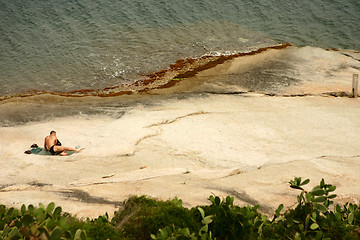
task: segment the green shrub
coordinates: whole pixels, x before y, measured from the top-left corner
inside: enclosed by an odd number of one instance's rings
[[[217,196],[210,196],[209,199],[212,205],[202,207],[207,215],[213,215],[213,220],[211,224],[209,224],[209,229],[212,233],[218,239],[251,239],[255,238],[258,234],[258,229],[266,217],[257,212],[258,205],[254,207],[248,206],[244,207],[234,206],[233,204],[234,198],[229,196],[222,200]]]
[[[360,205],[349,203],[333,206],[336,187],[322,181],[310,191],[306,191],[303,187],[309,183],[308,179],[303,181],[299,177],[289,182],[291,188],[300,190],[295,208],[286,210],[281,214],[284,207],[281,203],[275,211],[272,220],[258,212],[259,206],[249,206],[241,207],[233,205],[234,198],[229,196],[222,199],[217,196],[209,196],[210,204],[205,206],[200,206],[189,209],[182,207],[182,201],[176,198],[168,201],[160,201],[143,196],[130,198],[125,202],[124,207],[115,213],[110,222],[107,213],[95,219],[80,220],[62,211],[61,207],[55,207],[54,202],[46,206],[41,204],[36,208],[32,205],[26,206],[22,205],[20,209],[10,208],[0,204],[0,240],[6,240],[29,239],[33,240],[44,239],[54,240],[67,239],[81,240],[104,239],[153,239],[157,240],[176,239],[204,240],[259,239],[289,239],[302,240],[313,239],[317,240],[340,239],[360,239]]]
[[[349,203],[346,204],[342,207],[337,205],[332,212],[329,208],[337,194],[332,193],[337,187],[327,184],[323,180],[309,192],[303,189],[304,185],[308,184],[310,180],[301,181],[301,178],[296,178],[289,182],[291,188],[302,190],[297,198],[298,203],[295,209],[287,209],[283,215],[280,211],[284,208],[283,203],[279,205],[271,221],[264,215],[260,214],[257,210],[260,206],[253,206],[239,207],[233,205],[233,198],[228,196],[224,200],[217,196],[210,196],[209,198],[211,205],[190,209],[197,223],[203,220],[205,215],[211,216],[211,220],[206,226],[206,232],[211,234],[194,234],[197,230],[191,231],[187,228],[179,227],[175,224],[169,225],[158,231],[157,235],[152,235],[152,239],[210,239],[214,238],[219,239],[305,239],[360,239],[360,210],[358,205]],[[202,209],[203,213],[199,213],[198,209]]]
[[[116,212],[112,222],[123,238],[130,239],[148,239],[152,233],[156,233],[160,229],[172,224],[178,227],[183,228],[188,227],[192,231],[196,229],[199,229],[200,223],[195,222],[190,210],[182,206],[182,202],[176,198],[170,201],[158,201],[154,199],[143,196],[139,197],[131,197],[126,202],[123,209],[118,212]]]
[[[14,208],[7,208],[3,205],[0,205],[0,240],[5,239],[47,239],[51,240],[70,239],[80,240],[91,239],[119,239],[119,235],[107,219],[107,214],[94,220],[81,221],[67,213],[62,212],[61,207],[55,207],[55,203],[51,203],[46,207],[41,203],[37,209],[33,205],[25,206],[23,204],[20,211]]]
[[[87,219],[87,223],[88,224],[83,227],[86,231],[87,235],[90,239],[98,240],[102,240],[106,239],[111,240],[116,240],[120,239],[120,235],[118,231],[117,232],[115,228],[108,220],[108,214],[104,214],[106,215],[101,216],[96,219],[92,220]]]
[[[347,239],[360,239],[360,215],[359,205],[346,203],[343,207],[336,205],[333,212],[329,208],[335,202],[331,201],[337,196],[331,193],[337,188],[327,183],[322,179],[319,185],[315,186],[312,190],[308,192],[304,190],[302,186],[308,184],[310,180],[301,181],[301,178],[296,178],[289,182],[291,188],[301,190],[300,194],[297,198],[298,204],[295,208],[287,210],[283,216],[275,215],[272,223],[265,226],[264,233],[264,237],[267,239]]]

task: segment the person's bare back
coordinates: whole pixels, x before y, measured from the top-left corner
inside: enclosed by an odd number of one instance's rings
[[[45,141],[44,146],[45,150],[49,151],[52,146],[55,145],[56,145],[57,142],[56,131],[55,134],[51,134],[53,133],[51,131],[50,135],[45,137]]]

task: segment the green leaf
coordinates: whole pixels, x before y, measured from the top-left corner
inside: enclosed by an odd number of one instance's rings
[[[351,203],[350,202],[349,207],[350,212],[353,212],[355,208],[355,206]]]
[[[69,228],[69,224],[68,226],[66,217],[61,217],[59,221],[58,220],[58,224],[63,231],[67,231]]]
[[[300,185],[301,186],[308,184],[310,181],[310,179],[307,179],[303,181]]]
[[[51,240],[60,240],[62,235],[62,232],[60,228],[58,227],[57,227],[51,232],[50,239]]]
[[[161,239],[167,239],[168,237],[168,232],[164,229],[165,230],[160,230],[160,235]]]
[[[46,209],[46,212],[50,214],[52,214],[53,211],[55,207],[55,203],[54,202],[50,202],[52,203],[49,203]]]
[[[202,220],[202,224],[206,225],[211,223],[212,221],[212,216],[210,215],[208,216],[207,216]]]
[[[321,240],[323,234],[322,231],[317,231],[317,233],[315,239],[317,240]]]
[[[318,227],[319,229],[319,225],[316,223],[312,223],[314,224],[311,224],[310,228],[313,230],[317,229]]]
[[[199,231],[199,235],[203,234],[201,233],[204,232],[208,232],[208,225],[204,225]]]
[[[336,197],[338,195],[335,194],[333,194],[327,197],[328,199],[332,199]]]
[[[324,188],[325,184],[325,182],[323,178],[320,183],[320,187],[323,188]]]
[[[327,199],[326,198],[326,202],[325,200],[324,206],[328,208],[328,207],[334,203],[334,202]]]
[[[47,215],[42,208],[39,208],[34,211],[34,215],[37,219],[37,221],[39,224],[43,223],[47,216]]]
[[[295,236],[295,240],[301,240],[301,236],[299,232],[296,232]]]
[[[15,237],[20,235],[19,232],[18,228],[15,226],[9,233],[8,237],[11,239],[11,238],[15,238]]]
[[[75,240],[86,240],[86,234],[84,230],[80,229],[78,229],[75,234],[74,239]]]
[[[8,235],[8,233],[10,229],[6,223],[3,229],[2,234],[4,236]]]
[[[46,210],[45,206],[43,205],[45,204],[39,203],[39,207],[44,210]]]
[[[315,204],[315,208],[321,212],[323,212],[323,213],[327,212],[327,208],[324,206],[320,204]]]
[[[278,218],[280,215],[281,210],[285,207],[284,206],[283,204],[280,204],[275,212],[275,214]]]
[[[30,214],[26,214],[20,219],[22,220],[20,220],[23,225],[26,226],[30,225],[31,222],[32,224],[33,218]]]
[[[354,218],[354,214],[351,212],[348,216],[348,221],[350,225],[352,225]]]
[[[210,195],[209,198],[210,202],[214,205],[215,205],[215,199],[213,195]]]
[[[340,213],[342,211],[340,205],[336,205],[336,209],[335,207],[336,211],[336,212]]]
[[[234,201],[234,197],[228,196],[226,198],[226,203],[228,206],[232,206]]]
[[[321,196],[316,198],[315,197],[314,202],[325,202],[327,198],[323,196]]]
[[[221,200],[217,195],[215,198],[215,205],[220,205],[221,201]]]
[[[304,225],[303,224],[299,224],[299,226],[298,226],[300,231],[303,232],[304,230]]]
[[[254,220],[254,224],[255,224],[259,221],[259,217],[257,215]]]
[[[179,230],[178,233],[182,235],[180,236],[190,237],[190,232],[189,228],[183,228]]]
[[[342,217],[342,216],[340,212],[336,212],[335,215],[335,216],[337,220],[337,221],[341,221]]]
[[[200,207],[198,207],[198,211],[199,211],[202,217],[203,220],[205,218],[205,214],[204,210]]]
[[[36,218],[39,218],[42,214],[43,216],[44,210],[40,208],[39,208],[37,208],[33,213]]]
[[[23,204],[22,203],[21,210],[21,215],[24,215],[26,212],[26,206]]]
[[[290,185],[290,187],[295,189],[304,190],[303,188],[296,185]]]
[[[51,230],[51,229],[55,228],[56,224],[56,221],[53,219],[49,218],[47,219],[45,224],[47,228]]]
[[[335,191],[336,190],[336,186],[331,186],[326,190],[329,192]]]
[[[309,193],[308,193],[304,196],[306,196],[306,200],[309,202],[313,201],[314,196],[311,192]]]
[[[54,210],[53,216],[54,218],[58,218],[60,215],[62,211],[62,209],[60,206],[58,207]]]
[[[30,204],[28,207],[28,211],[29,213],[33,213],[34,209],[34,206]]]
[[[10,207],[6,213],[7,218],[8,217],[12,216],[12,214],[13,214],[15,209],[12,207],[11,208]]]
[[[325,191],[321,189],[317,189],[319,190],[312,190],[311,193],[315,196],[321,196],[325,194]]]

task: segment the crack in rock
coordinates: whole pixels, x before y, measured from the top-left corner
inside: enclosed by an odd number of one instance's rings
[[[173,123],[181,119],[188,117],[205,114],[207,114],[210,112],[199,111],[201,112],[196,112],[187,114],[182,116],[177,117],[173,119],[165,120],[159,123],[155,123],[147,126],[144,128],[149,128],[159,126]],[[135,146],[139,145],[142,141],[149,138],[158,136],[162,134],[163,130],[161,129],[155,133],[147,135],[139,139],[135,142]],[[135,150],[133,154],[130,155],[132,156],[134,155],[136,151]]]
[[[33,181],[29,183],[28,184],[28,185],[37,187],[41,187],[39,188],[46,186],[52,186],[52,184],[37,182],[38,181]]]
[[[312,96],[327,97],[344,97],[351,98],[353,97],[352,93],[343,91],[335,91],[316,93],[317,94],[311,93],[299,93],[289,94],[283,93],[265,92],[245,91],[236,91],[226,92],[206,91],[208,92],[204,92],[204,93],[212,95],[238,95],[246,97],[252,96],[248,94],[259,94],[264,96],[277,97],[289,97],[287,98],[296,97],[308,97]]]
[[[146,126],[146,128],[150,128],[152,127],[164,125],[173,123],[181,119],[188,117],[199,115],[205,114],[209,114],[209,112],[199,111],[201,112],[196,112],[187,114],[182,116],[177,117],[173,119],[165,120],[159,123],[156,123]]]
[[[5,185],[0,185],[0,192],[7,192],[7,190],[2,190],[5,189],[14,185],[16,184],[7,184]]]
[[[146,139],[157,136],[161,135],[162,131],[160,128],[160,131],[158,131],[155,133],[147,135],[139,139],[135,142],[135,146],[137,146],[141,142]]]

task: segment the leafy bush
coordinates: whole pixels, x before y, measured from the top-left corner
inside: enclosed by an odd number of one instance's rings
[[[62,207],[56,207],[53,202],[46,207],[41,203],[37,209],[32,205],[26,206],[22,205],[20,210],[13,208],[7,208],[3,205],[0,205],[0,240],[5,239],[48,239],[52,240],[69,239],[81,240],[90,239],[118,239],[119,234],[114,229],[107,220],[107,214],[94,220],[87,219],[86,221],[79,220],[67,213],[62,212]]]
[[[210,196],[209,198],[211,205],[202,207],[207,215],[213,215],[213,220],[211,224],[209,224],[209,229],[213,234],[215,236],[220,239],[253,239],[257,234],[258,230],[262,224],[262,222],[266,220],[266,216],[262,216],[256,211],[259,207],[258,205],[254,207],[248,206],[244,207],[234,206],[233,204],[234,198],[229,196],[222,200],[217,196]]]
[[[222,199],[217,196],[209,196],[210,205],[195,207],[191,209],[183,208],[181,200],[176,198],[166,201],[160,201],[143,196],[130,198],[124,203],[124,207],[115,213],[111,221],[109,221],[108,213],[95,219],[80,220],[62,211],[61,207],[55,207],[54,202],[46,206],[41,204],[36,208],[32,205],[26,206],[22,205],[20,209],[10,208],[0,204],[0,240],[27,239],[35,240],[42,239],[56,240],[65,239],[85,240],[98,239],[150,239],[161,240],[172,239],[211,240],[216,239],[220,240],[243,239],[293,239],[297,240],[314,239],[360,239],[360,206],[352,203],[347,203],[343,206],[337,205],[330,209],[334,203],[336,187],[328,184],[323,180],[309,192],[303,188],[311,181],[307,179],[295,178],[289,182],[291,187],[300,191],[295,208],[283,211],[284,205],[280,204],[271,220],[266,216],[258,212],[259,206],[250,206],[240,207],[233,204],[234,198],[229,196]]]
[[[195,221],[190,210],[186,208],[182,207],[182,201],[176,198],[166,201],[158,201],[154,199],[143,196],[139,197],[131,197],[125,204],[124,208],[120,211],[116,212],[112,222],[118,230],[123,238],[128,239],[148,239],[151,233],[155,233],[160,229],[172,224],[178,227],[188,227],[192,230],[197,229],[199,223]]]
[[[332,212],[329,208],[337,194],[332,193],[337,187],[327,184],[323,180],[309,192],[305,191],[303,186],[309,183],[309,178],[301,182],[301,178],[296,178],[289,182],[291,188],[301,190],[301,194],[297,197],[298,203],[295,209],[287,209],[283,215],[280,211],[284,208],[283,203],[279,205],[271,221],[264,215],[260,214],[257,210],[260,206],[253,206],[240,207],[232,205],[234,198],[229,196],[222,200],[217,196],[210,196],[209,198],[211,205],[201,207],[202,211],[201,216],[197,210],[199,207],[191,210],[195,219],[199,222],[207,214],[212,220],[206,224],[206,234],[194,234],[186,228],[180,228],[175,225],[169,225],[165,228],[159,230],[157,235],[152,235],[152,239],[198,239],[197,236],[201,239],[239,239],[360,239],[360,207],[355,204],[348,203],[341,207],[338,204]]]
[[[309,178],[301,182],[301,178],[296,178],[289,182],[291,188],[301,190],[301,194],[297,197],[298,203],[295,209],[290,209],[282,216],[276,214],[272,223],[266,225],[264,232],[264,236],[268,239],[288,239],[288,237],[295,239],[360,239],[360,210],[358,205],[346,203],[343,207],[336,205],[333,212],[329,208],[334,202],[332,201],[337,195],[332,193],[337,187],[325,183],[323,178],[319,185],[315,186],[312,190],[308,192],[304,190],[303,186],[309,183]]]
[[[190,232],[189,228],[179,228],[172,224],[172,227],[168,226],[167,226],[163,229],[159,229],[158,234],[156,235],[152,234],[150,235],[152,239],[156,240],[175,239],[186,239],[197,240],[196,234]],[[212,221],[212,216],[205,216],[205,214],[204,210],[200,207],[196,208],[199,210],[202,219],[201,222],[203,225],[200,229],[198,233],[200,239],[206,239],[213,240],[211,230],[209,233],[209,225]]]

